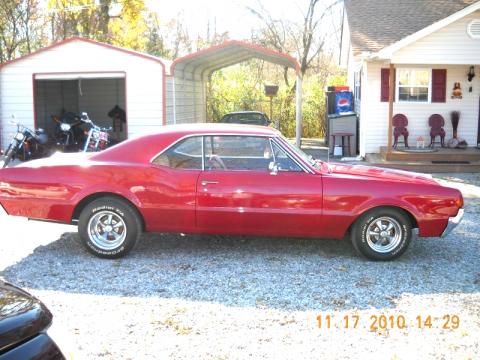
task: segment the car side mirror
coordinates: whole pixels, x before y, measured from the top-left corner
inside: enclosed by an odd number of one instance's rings
[[[278,165],[274,162],[273,161],[269,163],[269,167],[270,175],[277,175],[278,173]]]

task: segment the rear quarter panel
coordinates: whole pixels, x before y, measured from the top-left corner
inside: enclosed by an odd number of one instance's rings
[[[70,223],[74,208],[82,198],[96,192],[108,192],[124,196],[136,205],[140,206],[138,199],[132,194],[127,185],[135,176],[138,171],[138,167],[100,165],[93,164],[88,166],[48,166],[35,168],[23,167],[4,169],[0,171],[0,202],[9,215],[20,216],[36,219],[56,221]]]
[[[147,164],[115,163],[105,163],[91,162],[86,166],[48,166],[36,168],[24,167],[0,170],[0,202],[9,215],[67,223],[71,222],[76,206],[87,197],[101,193],[118,195],[128,200],[138,209],[144,220],[147,231],[179,231],[186,232],[195,230],[195,201],[196,183],[199,171],[188,171],[181,174]]]

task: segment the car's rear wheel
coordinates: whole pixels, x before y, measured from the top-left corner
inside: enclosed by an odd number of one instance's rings
[[[364,214],[357,220],[352,229],[351,236],[352,243],[357,252],[369,259],[374,260],[392,260],[402,255],[408,247],[411,241],[412,235],[412,225],[410,219],[402,210],[393,208],[378,208]]]
[[[88,251],[101,258],[119,258],[131,251],[137,242],[142,232],[142,223],[140,217],[135,209],[125,201],[111,197],[103,197],[92,202],[85,207],[80,215],[78,228],[81,239]]]

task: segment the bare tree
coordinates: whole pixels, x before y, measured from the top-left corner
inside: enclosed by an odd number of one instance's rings
[[[192,50],[192,41],[189,34],[188,29],[184,25],[184,16],[182,12],[178,14],[177,19],[172,20],[169,25],[170,31],[168,32],[173,33],[173,37],[171,40],[171,58],[175,59],[181,56],[185,53],[190,53]]]
[[[152,55],[163,57],[167,57],[169,54],[168,50],[165,45],[165,41],[161,29],[160,25],[160,21],[158,15],[154,13],[149,13],[146,18],[147,30],[146,34],[147,40],[146,47],[145,51]]]
[[[310,0],[306,11],[301,11],[302,17],[302,21],[298,23],[283,19],[275,19],[263,5],[258,0],[258,8],[247,7],[247,9],[263,23],[263,28],[258,32],[253,34],[253,40],[262,45],[274,48],[278,51],[286,53],[295,53],[300,64],[300,72],[303,77],[311,66],[313,61],[324,49],[325,39],[329,34],[322,27],[325,18],[332,14],[332,10],[340,3],[340,0],[329,0],[325,1],[315,0]],[[285,83],[289,85],[286,68],[284,74]]]

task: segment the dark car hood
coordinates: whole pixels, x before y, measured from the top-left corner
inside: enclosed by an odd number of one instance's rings
[[[6,349],[16,344],[34,336],[48,328],[52,321],[52,315],[45,305],[28,293],[10,284],[0,281],[0,354]]]
[[[390,181],[395,181],[408,182],[420,184],[438,184],[434,179],[427,175],[423,174],[399,170],[360,165],[354,165],[334,163],[329,163],[329,171],[335,174],[342,174],[383,180]]]

